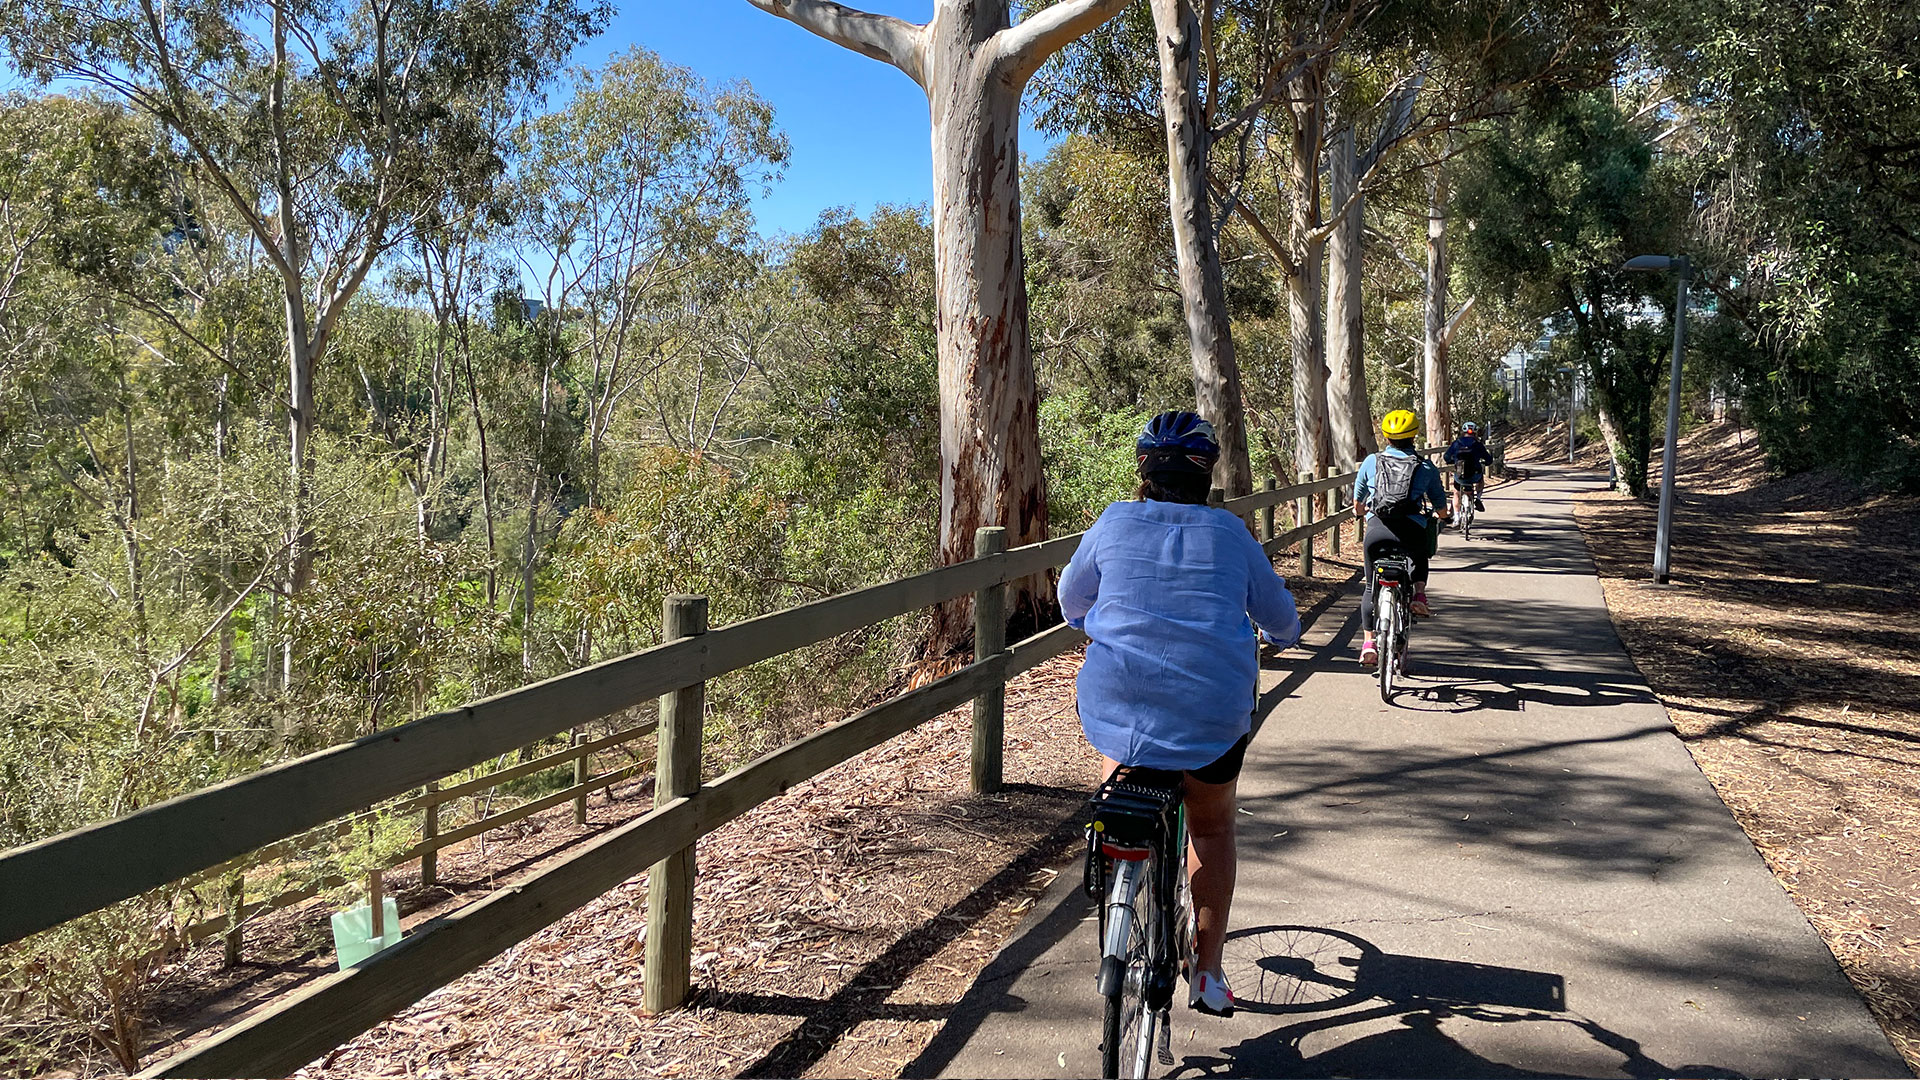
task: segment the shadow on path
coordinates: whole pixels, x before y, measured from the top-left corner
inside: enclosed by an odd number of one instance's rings
[[[1356,1077],[1538,1077],[1566,1075],[1588,1059],[1619,1057],[1613,1068],[1630,1077],[1738,1077],[1738,1072],[1715,1066],[1663,1064],[1647,1055],[1638,1041],[1568,1010],[1563,977],[1554,973],[1387,953],[1353,933],[1325,927],[1260,925],[1231,932],[1227,947],[1228,979],[1239,988],[1243,1010],[1298,1018],[1213,1054],[1189,1054],[1169,1076]],[[1543,1071],[1502,1062],[1475,1051],[1450,1032],[1463,1033],[1473,1025],[1563,1025],[1594,1045],[1582,1051],[1577,1041],[1562,1068]],[[1315,1054],[1303,1049],[1309,1035],[1365,1025],[1372,1029]]]

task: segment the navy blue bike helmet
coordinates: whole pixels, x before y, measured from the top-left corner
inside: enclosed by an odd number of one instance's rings
[[[1142,475],[1161,472],[1210,474],[1219,456],[1220,448],[1212,424],[1191,411],[1168,411],[1155,416],[1137,439],[1138,467]]]

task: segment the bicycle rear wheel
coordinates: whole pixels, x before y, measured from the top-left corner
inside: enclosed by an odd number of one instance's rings
[[[1403,593],[1397,606],[1396,621],[1397,630],[1392,655],[1382,657],[1382,664],[1390,663],[1393,668],[1396,679],[1403,680],[1407,670],[1406,660],[1410,641],[1410,630],[1414,620],[1411,610],[1411,600],[1408,594]]]
[[[1399,612],[1398,592],[1396,588],[1381,588],[1380,603],[1376,603],[1378,627],[1378,642],[1379,650],[1376,665],[1382,702],[1391,704],[1394,687],[1394,658],[1398,646],[1399,630],[1397,624]]]
[[[1102,1076],[1106,1078],[1144,1077],[1145,1048],[1151,1044],[1153,1019],[1145,1001],[1146,981],[1151,968],[1150,941],[1156,930],[1158,901],[1150,865],[1145,861],[1130,864],[1126,870],[1138,875],[1139,886],[1125,917],[1128,923],[1124,952],[1116,958],[1121,966],[1113,986],[1107,988],[1102,1043]],[[1125,872],[1116,873],[1115,897],[1123,896]]]

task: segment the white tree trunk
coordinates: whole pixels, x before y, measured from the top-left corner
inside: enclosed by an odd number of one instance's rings
[[[1293,402],[1295,414],[1295,466],[1298,471],[1317,473],[1332,460],[1327,420],[1327,375],[1321,299],[1325,257],[1325,241],[1319,234],[1322,219],[1319,163],[1324,131],[1324,71],[1321,63],[1308,64],[1292,84],[1293,143],[1290,164],[1291,196],[1291,245],[1299,260],[1288,277],[1290,338],[1293,364]]]
[[[1127,0],[1065,0],[1011,25],[1011,0],[937,0],[932,21],[924,26],[858,11],[826,0],[749,0],[752,4],[844,46],[898,67],[926,90],[932,134],[941,444],[940,560],[944,564],[972,558],[977,527],[1004,525],[1009,547],[1045,539],[1046,512],[1020,230],[1018,126],[1020,97],[1027,79],[1059,48],[1117,14]],[[963,600],[942,606],[928,651],[936,655],[954,649],[970,636],[971,605]],[[1052,605],[1051,584],[1043,574],[1019,583],[1012,609],[1036,615]]]
[[[1450,261],[1445,230],[1450,194],[1445,160],[1434,164],[1429,174],[1429,207],[1427,225],[1427,266],[1423,344],[1425,415],[1428,438],[1436,442],[1451,438],[1452,428],[1447,363],[1450,326],[1447,314]]]
[[[1151,0],[1160,62],[1163,113],[1169,154],[1169,202],[1184,312],[1189,332],[1197,411],[1212,423],[1223,447],[1214,480],[1231,498],[1251,493],[1253,485],[1240,380],[1213,223],[1205,193],[1209,135],[1198,87],[1199,25],[1191,0]]]
[[[1334,466],[1344,468],[1362,460],[1377,449],[1364,367],[1364,319],[1362,306],[1364,197],[1356,191],[1358,154],[1353,127],[1349,122],[1334,135],[1328,150],[1331,205],[1339,216],[1328,248],[1327,355],[1328,373],[1328,413]]]
[[[989,77],[986,45],[1006,22],[1007,3],[941,4],[927,56],[934,164],[932,213],[936,255],[941,444],[941,562],[971,559],[976,529],[989,524],[1007,527],[1009,548],[1045,539],[1046,505],[1038,444],[1037,393],[1030,350],[1019,206],[1019,90]]]

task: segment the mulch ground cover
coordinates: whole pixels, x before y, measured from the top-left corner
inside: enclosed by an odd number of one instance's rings
[[[1920,499],[1872,494],[1833,474],[1811,474],[1768,483],[1750,434],[1719,427],[1687,439],[1678,470],[1670,587],[1651,586],[1650,577],[1656,506],[1617,492],[1595,493],[1575,512],[1600,573],[1615,626],[1637,666],[1665,705],[1699,766],[1826,943],[1910,1065],[1920,1070],[1920,701],[1920,593],[1913,588],[1912,558],[1920,542]]]
[[[693,999],[688,1007],[653,1016],[642,1008],[647,877],[640,875],[299,1073],[302,1077],[424,1076],[892,1076],[920,1051],[1079,838],[1071,820],[1090,789],[1095,766],[1071,709],[1075,655],[1052,660],[1008,687],[1006,789],[990,797],[969,795],[969,712],[959,709],[793,789],[703,839],[697,849]]]

